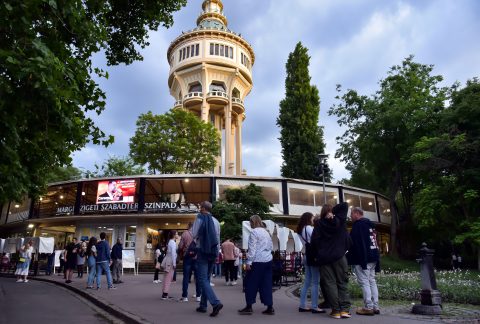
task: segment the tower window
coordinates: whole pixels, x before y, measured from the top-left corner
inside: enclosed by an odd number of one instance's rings
[[[210,55],[222,56],[224,57],[233,59],[233,47],[221,44],[210,43]]]
[[[215,44],[215,55],[219,55],[219,44]]]
[[[199,44],[196,44],[195,47],[196,51],[195,49],[195,56],[199,56]]]
[[[214,55],[214,45],[212,42],[210,45],[210,55]]]
[[[190,47],[189,45],[186,49],[186,56],[187,58],[190,57]]]

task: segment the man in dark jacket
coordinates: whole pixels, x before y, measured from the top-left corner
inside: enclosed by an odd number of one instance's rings
[[[118,238],[116,243],[112,248],[111,256],[112,260],[113,278],[113,283],[117,284],[122,283],[121,279],[122,263],[122,254],[123,248],[122,243],[120,238]]]
[[[350,236],[353,244],[349,255],[349,263],[354,266],[354,271],[358,282],[362,289],[364,303],[364,307],[356,309],[356,313],[360,315],[370,315],[379,314],[379,303],[378,290],[375,278],[375,270],[379,260],[379,252],[377,244],[375,232],[372,224],[369,219],[363,217],[363,210],[358,207],[352,208],[351,216],[353,223],[352,229]]]
[[[317,255],[321,276],[324,280],[324,286],[327,299],[331,306],[332,311],[329,315],[334,318],[350,318],[350,301],[348,293],[348,265],[345,255],[349,247],[349,238],[346,226],[346,219],[348,211],[348,203],[341,203],[332,208],[331,205],[323,205],[320,218],[315,221],[314,230],[312,234],[312,243],[317,251]]]
[[[103,231],[100,235],[100,241],[96,245],[97,253],[96,264],[97,290],[100,289],[101,279],[103,272],[107,273],[106,274],[107,278],[108,289],[117,289],[112,283],[112,279],[110,269],[109,267],[110,263],[110,247],[108,243],[105,239],[106,235]]]

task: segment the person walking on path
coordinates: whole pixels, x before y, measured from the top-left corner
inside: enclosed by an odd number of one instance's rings
[[[15,273],[17,277],[17,281],[15,282],[25,282],[25,283],[29,281],[27,278],[29,273],[29,267],[31,262],[33,250],[33,241],[31,240],[28,242],[20,248],[19,253],[19,259],[17,263],[17,267]],[[22,278],[23,275],[23,280]]]
[[[364,306],[355,310],[358,315],[372,315],[380,313],[379,306],[379,298],[375,275],[376,270],[379,270],[379,252],[373,223],[368,219],[363,217],[363,209],[356,207],[351,210],[351,218],[353,222],[352,229],[350,235],[352,246],[348,254],[349,263],[354,266],[354,270],[358,283],[362,289]]]
[[[317,259],[320,265],[320,274],[325,280],[325,290],[327,299],[331,306],[331,310],[330,317],[337,319],[351,317],[350,310],[351,305],[348,290],[348,267],[347,260],[345,255],[348,249],[350,239],[346,227],[346,221],[348,210],[348,203],[341,203],[332,208],[332,206],[328,204],[323,205],[320,216],[314,223],[314,230],[312,234],[312,244],[316,250]]]
[[[226,285],[236,285],[237,276],[236,272],[235,261],[239,255],[234,252],[236,248],[234,243],[230,239],[226,239],[221,245],[221,249],[223,256],[225,271],[225,275]]]
[[[77,252],[77,278],[83,278],[84,270],[85,259],[86,253],[86,243],[82,241],[82,242],[79,246],[79,248]]]
[[[101,277],[104,271],[106,273],[107,279],[108,289],[117,289],[112,283],[112,279],[110,270],[109,265],[110,267],[110,247],[108,243],[105,239],[106,235],[103,231],[100,234],[100,241],[96,245],[97,254],[96,265],[96,274],[97,290],[99,290],[101,286]]]
[[[273,245],[271,237],[267,230],[265,229],[261,219],[257,214],[250,217],[250,225],[252,229],[249,237],[246,267],[245,288],[245,293],[246,307],[238,311],[240,315],[249,315],[253,313],[252,305],[256,302],[256,298],[257,292],[259,292],[261,301],[267,308],[261,313],[267,315],[274,315],[272,287],[272,253]]]
[[[113,265],[113,276],[112,274],[114,284],[119,284],[124,282],[122,280],[121,282],[122,262],[122,254],[123,248],[121,238],[117,238],[117,242],[116,243],[112,248],[111,256]]]
[[[154,278],[153,283],[157,284],[162,282],[163,281],[159,280],[159,273],[161,268],[161,264],[165,255],[164,255],[162,246],[159,244],[157,244],[157,247],[155,251],[155,267]]]
[[[306,212],[301,217],[296,230],[297,233],[300,237],[305,247],[305,255],[304,259],[305,277],[300,296],[299,312],[325,313],[326,311],[323,309],[318,308],[318,292],[320,276],[319,265],[314,258],[314,250],[311,244],[311,240],[313,229],[313,221],[314,217],[312,213]],[[309,289],[311,289],[311,308],[306,308],[306,302],[307,294]]]
[[[223,305],[217,297],[210,283],[210,274],[219,251],[220,233],[220,225],[217,219],[211,215],[212,205],[209,201],[205,201],[200,204],[200,212],[197,216],[192,228],[192,232],[197,248],[197,262],[198,278],[202,292],[200,304],[196,311],[202,313],[207,313],[207,301],[212,305],[213,309],[210,316],[214,317],[218,315],[223,306]]]
[[[87,285],[87,289],[93,289],[94,277],[95,279],[96,271],[96,260],[97,252],[96,248],[97,238],[95,237],[91,237],[87,246],[86,252],[87,260],[88,272]]]
[[[71,242],[67,245],[66,250],[65,258],[66,262],[65,266],[66,270],[66,283],[71,283],[72,281],[73,273],[77,268],[77,251],[78,253],[77,239],[73,238],[72,242]]]
[[[168,294],[169,292],[176,266],[177,258],[177,246],[175,240],[177,236],[177,232],[175,230],[171,230],[168,235],[169,240],[167,246],[167,252],[165,257],[162,262],[162,267],[165,272],[164,274],[162,292],[162,300],[165,300],[169,298]]]
[[[193,224],[191,221],[188,225],[188,230],[182,233],[178,249],[179,251],[179,257],[183,258],[183,268],[182,291],[182,296],[180,302],[188,302],[188,288],[193,271],[195,277],[196,299],[199,302],[201,298],[201,290],[200,285],[197,274],[196,265],[196,251],[192,244],[193,240],[192,228]]]

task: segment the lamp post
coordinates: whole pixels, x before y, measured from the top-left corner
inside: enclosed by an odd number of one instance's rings
[[[320,162],[319,165],[321,169],[322,173],[323,189],[324,204],[326,204],[327,203],[325,185],[325,176],[326,162],[329,156],[328,154],[318,154],[319,162]]]

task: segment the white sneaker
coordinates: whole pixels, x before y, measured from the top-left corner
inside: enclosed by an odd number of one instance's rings
[[[232,284],[233,286],[237,285],[237,281],[233,281]]]
[[[201,297],[196,297],[196,301],[199,302],[201,301]]]
[[[15,281],[18,282],[16,283],[23,282],[23,279],[19,279]]]
[[[158,280],[154,280],[153,283],[158,284],[160,282]]]
[[[215,286],[215,284],[211,282],[210,281],[210,286],[213,287]]]
[[[182,302],[188,302],[188,298],[186,297],[182,297],[177,301]]]
[[[192,298],[196,298],[196,294],[192,294]]]
[[[23,282],[27,283],[29,280],[27,279],[26,278]]]

